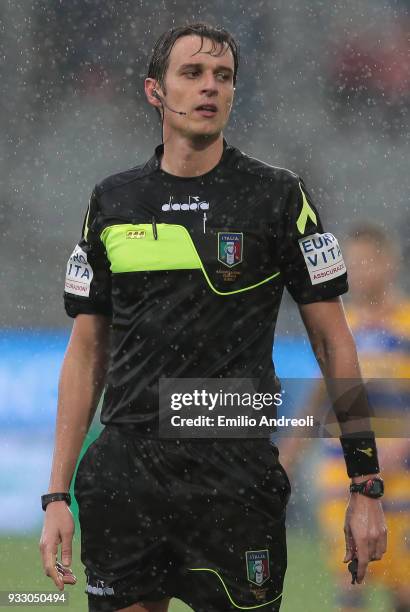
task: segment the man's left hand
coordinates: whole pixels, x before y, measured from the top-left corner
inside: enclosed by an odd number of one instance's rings
[[[387,531],[382,506],[380,500],[367,497],[359,493],[352,493],[346,511],[344,528],[346,544],[346,554],[343,562],[346,563],[357,557],[358,561],[357,582],[362,584],[369,562],[381,559],[387,548]]]

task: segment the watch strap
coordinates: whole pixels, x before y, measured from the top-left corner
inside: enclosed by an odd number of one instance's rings
[[[49,504],[56,501],[65,501],[69,507],[71,504],[71,497],[70,493],[64,492],[57,492],[55,493],[45,494],[41,496],[41,500],[42,508],[45,511],[48,505]]]
[[[383,479],[376,477],[375,478],[371,478],[364,481],[360,483],[352,483],[349,488],[351,493],[360,493],[366,496],[371,497],[377,498],[382,496],[384,488],[383,485]],[[380,481],[382,485],[382,492],[379,494],[375,494],[372,490],[374,481]]]

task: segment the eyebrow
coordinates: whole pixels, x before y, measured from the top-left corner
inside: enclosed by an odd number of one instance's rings
[[[181,72],[185,70],[195,68],[195,69],[202,68],[204,64],[200,63],[188,63],[180,66],[179,71]],[[222,65],[219,65],[215,67],[214,71],[224,71],[233,75],[233,71],[230,67]]]

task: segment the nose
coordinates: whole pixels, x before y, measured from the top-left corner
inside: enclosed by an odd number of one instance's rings
[[[218,93],[217,81],[213,71],[208,71],[204,73],[203,78],[201,84],[201,93],[210,97],[217,95]]]

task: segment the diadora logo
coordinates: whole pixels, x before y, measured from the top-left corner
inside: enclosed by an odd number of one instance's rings
[[[140,239],[145,238],[146,234],[145,230],[131,230],[126,232],[126,239]]]
[[[373,449],[370,447],[369,447],[365,449],[357,448],[356,450],[361,452],[365,454],[370,458],[373,456]]]
[[[209,210],[209,202],[205,201],[201,201],[199,196],[188,196],[188,200],[184,202],[177,202],[173,201],[173,196],[170,195],[169,202],[162,205],[162,211],[166,212],[173,211],[204,211]]]
[[[105,583],[105,581],[96,578],[88,575],[86,590],[86,592],[94,595],[101,596],[112,596],[115,594],[113,588]]]

